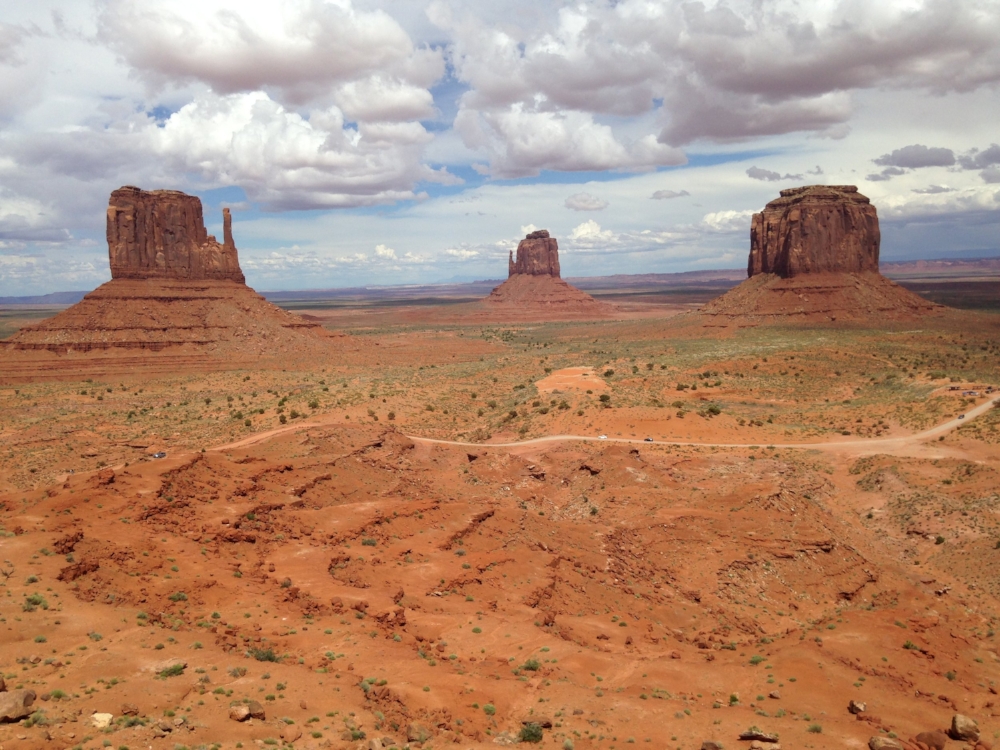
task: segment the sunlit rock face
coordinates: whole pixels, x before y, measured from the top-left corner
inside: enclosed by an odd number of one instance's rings
[[[112,192],[107,213],[107,235],[112,279],[230,280],[245,283],[232,235],[230,209],[223,209],[224,227],[224,242],[220,243],[206,231],[200,198],[177,191],[163,190],[145,191],[128,185]]]
[[[875,206],[853,186],[806,186],[781,191],[781,197],[768,203],[763,211],[753,216],[751,230],[751,248],[748,265],[748,276],[771,273],[786,278],[813,273],[836,272],[845,273],[878,272],[879,262],[880,232]]]

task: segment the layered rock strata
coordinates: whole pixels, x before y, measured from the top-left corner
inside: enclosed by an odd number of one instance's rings
[[[4,352],[3,377],[59,378],[87,373],[105,373],[127,368],[155,369],[222,368],[270,359],[287,361],[300,355],[312,359],[333,354],[329,335],[317,324],[274,306],[245,284],[233,239],[230,212],[224,209],[224,242],[220,244],[204,228],[200,199],[174,191],[144,191],[130,186],[112,192],[107,213],[109,257],[113,279],[86,295],[81,302],[48,319],[26,327],[0,344],[0,352]]]
[[[112,192],[107,211],[107,238],[112,279],[140,279],[153,278],[203,280],[228,280],[244,284],[245,278],[240,268],[231,228],[231,215],[228,208],[223,209],[224,240],[221,244],[206,231],[200,198],[175,191],[165,190],[145,191],[128,185]]]
[[[878,269],[880,233],[876,209],[854,186],[811,186],[782,190],[781,196],[752,217],[747,280],[701,309],[700,313],[722,326],[752,324],[768,320],[797,320],[805,322],[880,322],[886,320],[910,320],[945,309],[901,287],[881,275]]]
[[[751,247],[748,265],[748,276],[770,273],[786,278],[811,273],[833,272],[844,273],[878,272],[880,233],[876,209],[867,197],[859,193],[856,186],[830,186],[814,185],[782,190],[779,198],[768,203],[763,212],[753,215],[751,227]]]
[[[497,310],[502,310],[505,317],[522,319],[588,317],[602,317],[613,311],[612,307],[596,300],[588,294],[572,286],[560,278],[560,268],[557,240],[546,230],[538,230],[528,234],[518,245],[516,254],[510,253],[508,266],[509,276],[505,282],[494,289],[485,301],[488,307]]]

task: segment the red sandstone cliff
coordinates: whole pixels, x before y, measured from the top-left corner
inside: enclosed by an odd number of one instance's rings
[[[556,239],[550,237],[548,230],[538,230],[527,235],[525,239],[521,240],[517,249],[516,260],[512,252],[509,258],[509,276],[520,274],[538,276],[560,277],[560,268],[558,256],[558,244]]]
[[[229,280],[244,284],[245,278],[239,266],[237,252],[232,236],[230,211],[224,208],[224,244],[206,232],[200,198],[169,190],[144,191],[136,187],[126,186],[114,191],[111,195],[107,212],[107,236],[112,279],[134,279],[157,278],[181,280]]]
[[[751,230],[751,248],[748,265],[748,276],[771,272],[785,278],[808,273],[833,272],[851,273],[864,272],[878,272],[880,234],[876,210],[867,197],[860,194],[855,186],[825,186],[815,185],[782,190],[781,197],[768,203],[763,212],[753,215]]]

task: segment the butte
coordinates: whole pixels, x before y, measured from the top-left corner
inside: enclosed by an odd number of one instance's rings
[[[144,191],[128,185],[112,192],[107,213],[107,237],[112,280],[86,295],[81,302],[37,324],[26,327],[0,345],[4,378],[53,379],[88,374],[108,374],[136,368],[146,372],[235,367],[335,353],[329,334],[314,323],[272,305],[246,285],[233,239],[229,209],[223,209],[224,241],[220,243],[206,231],[200,198],[169,190]]]
[[[518,245],[516,255],[512,252],[509,257],[507,280],[495,288],[482,303],[493,312],[502,312],[504,316],[531,319],[590,317],[603,317],[613,313],[614,307],[596,300],[588,294],[569,284],[561,278],[557,239],[551,237],[547,229],[530,232]]]
[[[749,324],[772,321],[880,323],[889,320],[913,320],[945,310],[883,277],[879,271],[880,230],[875,206],[853,186],[814,185],[782,190],[779,198],[768,203],[762,212],[752,217],[748,280],[703,307],[698,313],[723,324],[745,322]]]

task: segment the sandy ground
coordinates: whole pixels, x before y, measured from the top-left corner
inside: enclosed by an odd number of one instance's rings
[[[753,726],[786,748],[863,748],[873,736],[909,738],[948,726],[957,712],[977,720],[983,741],[994,744],[1000,732],[998,624],[1000,588],[1000,410],[994,407],[1000,325],[986,316],[975,326],[837,330],[761,329],[733,336],[702,335],[663,319],[386,327],[345,335],[336,359],[242,370],[19,383],[0,388],[0,603],[0,666],[7,689],[35,692],[30,719],[0,726],[0,747],[13,748],[338,747],[486,747],[533,739],[534,723],[548,748],[700,747],[708,739],[734,749]],[[235,722],[229,710],[257,701],[264,717]],[[92,714],[111,713],[110,727],[94,728]],[[867,704],[859,719],[847,710],[850,699]]]

